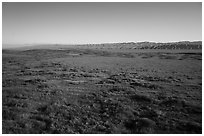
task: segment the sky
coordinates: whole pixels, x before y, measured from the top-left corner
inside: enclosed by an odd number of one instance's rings
[[[91,2],[83,3],[73,3],[69,2],[59,3],[41,3],[37,2],[33,3],[29,2],[28,3],[18,2],[19,3],[11,2],[2,2],[2,40],[3,44],[37,44],[41,43],[60,44],[75,44],[98,43],[127,42],[139,42],[144,41],[161,42],[184,41],[193,41],[202,40],[202,2],[170,3],[160,3],[156,2],[152,3],[138,3],[140,2],[126,3],[119,2],[115,3],[89,3]]]

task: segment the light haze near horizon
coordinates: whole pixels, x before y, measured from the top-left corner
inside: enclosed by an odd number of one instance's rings
[[[159,42],[186,41],[202,41],[202,2],[180,3],[139,3],[137,2],[129,3],[73,3],[69,2],[65,3],[33,3],[17,2],[19,3],[11,2],[2,2],[2,29],[3,27],[2,37],[3,44],[17,44],[59,44],[80,44],[95,43],[130,42],[148,41]]]

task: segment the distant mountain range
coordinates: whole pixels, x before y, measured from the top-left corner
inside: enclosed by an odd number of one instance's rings
[[[147,42],[132,42],[116,43],[112,43],[94,44],[78,44],[74,45],[58,44],[38,44],[26,46],[14,48],[15,49],[23,50],[38,49],[52,49],[63,50],[67,48],[85,48],[92,49],[90,48],[97,49],[202,49],[202,41],[192,41],[194,42],[186,41],[181,41],[179,42],[171,42],[165,43]],[[9,49],[11,49],[10,47]]]
[[[102,44],[91,44],[81,45],[77,45],[78,47],[97,48],[110,48],[112,49],[116,48],[121,49],[202,49],[202,41],[196,41],[192,42],[186,41],[182,41],[180,42],[174,42],[164,43],[148,42],[137,42],[119,43]]]

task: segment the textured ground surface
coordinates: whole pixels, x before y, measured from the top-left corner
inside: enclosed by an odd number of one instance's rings
[[[134,51],[113,51],[68,49],[66,50],[41,50],[13,51],[3,50],[2,64],[2,95],[3,133],[202,133],[202,55],[201,51],[176,51],[172,50]]]

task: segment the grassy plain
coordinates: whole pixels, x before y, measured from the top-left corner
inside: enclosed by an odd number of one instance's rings
[[[76,49],[70,48],[71,49],[59,50],[37,49],[21,51],[13,50],[2,50],[2,109],[2,125],[3,133],[96,133],[167,133],[202,133],[202,50],[118,50]]]

